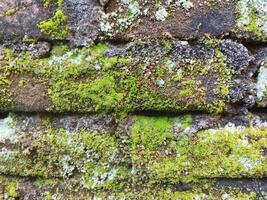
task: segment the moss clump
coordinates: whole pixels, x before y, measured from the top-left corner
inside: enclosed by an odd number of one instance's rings
[[[17,10],[15,9],[17,8],[12,8],[8,9],[5,13],[5,16],[11,16],[15,14]]]
[[[243,200],[251,199],[252,200],[257,199],[255,193],[253,192],[243,192],[237,189],[233,189],[226,191],[221,189],[211,188],[207,188],[203,187],[205,188],[197,188],[187,191],[172,191],[171,189],[155,188],[145,188],[140,191],[132,192],[128,192],[124,194],[122,194],[117,198],[124,198],[134,200],[141,199],[148,200],[152,199],[159,200],[165,199],[172,200],[178,200],[176,199],[182,200],[203,199],[215,199],[217,198],[222,199]]]
[[[116,86],[114,77],[110,76],[111,77],[105,77],[83,83],[77,84],[70,84],[66,81],[57,82],[49,91],[48,95],[49,94],[57,109],[62,110],[82,110],[82,109],[93,112],[105,112],[105,113],[113,111],[119,109],[121,102],[123,98],[123,93],[118,92]],[[67,105],[71,106],[66,108],[66,104]],[[90,109],[90,104],[92,106]]]
[[[11,83],[11,82],[9,79],[10,73],[8,69],[3,66],[0,66],[0,109],[2,109],[4,110],[11,104],[12,100],[11,95],[9,89],[8,89]],[[5,59],[8,60],[9,60],[14,57],[13,51],[6,49],[3,53]]]
[[[213,48],[215,51],[215,55],[207,60],[195,58],[185,59],[178,59],[172,58],[164,51],[159,56],[157,51],[145,56],[148,57],[147,61],[134,54],[137,53],[129,51],[126,55],[107,57],[104,53],[108,48],[104,43],[99,43],[89,48],[70,50],[65,46],[57,46],[53,49],[49,58],[39,59],[33,59],[29,57],[29,53],[25,53],[19,56],[11,56],[3,70],[7,70],[11,74],[15,73],[21,76],[37,76],[48,87],[47,94],[42,94],[52,101],[51,105],[57,112],[66,112],[71,111],[87,113],[113,113],[120,114],[143,110],[166,111],[173,111],[177,112],[186,111],[200,111],[220,113],[224,110],[232,83],[232,76],[234,73],[231,68],[227,63],[222,52],[218,50],[217,44],[214,42],[202,48]],[[155,66],[154,60],[159,60]]]
[[[83,190],[85,194],[92,193],[96,196],[106,198],[111,195],[116,199],[124,198],[129,199],[147,199],[188,199],[197,198],[212,199],[220,197],[224,199],[228,198],[237,199],[256,199],[255,193],[242,191],[232,188],[218,188],[215,183],[218,178],[261,178],[267,175],[266,157],[263,150],[267,148],[266,132],[264,128],[246,127],[236,127],[230,124],[222,128],[197,131],[193,118],[189,115],[177,117],[163,117],[133,116],[130,132],[126,131],[125,134],[103,133],[82,129],[74,131],[54,128],[57,122],[53,123],[53,118],[44,118],[38,127],[31,127],[32,133],[21,132],[21,139],[16,145],[16,151],[2,151],[0,155],[0,173],[5,174],[10,174],[14,176],[24,177],[29,182],[27,176],[39,178],[33,181],[34,188],[43,188],[43,197],[53,195],[58,192],[57,187],[63,188],[71,192]],[[12,181],[10,186],[0,178],[0,188],[3,183],[5,188],[9,188],[10,194],[15,195],[19,183]],[[188,188],[183,191],[176,191],[174,185]],[[24,121],[25,117],[20,119]]]
[[[119,149],[119,143],[116,137],[108,134],[101,134],[87,130],[82,130],[75,132],[71,132],[61,129],[54,129],[51,123],[46,120],[42,125],[42,131],[36,131],[35,137],[32,141],[30,149],[35,149],[35,152],[28,152],[18,151],[14,152],[8,151],[0,154],[0,169],[1,173],[17,175],[18,176],[34,176],[41,177],[33,183],[37,186],[48,185],[55,185],[61,182],[56,178],[67,180],[75,175],[77,176],[77,181],[82,182],[84,186],[93,190],[102,189],[113,191],[115,191],[125,186],[131,178],[130,177],[130,169],[126,168],[121,162],[124,158]],[[17,162],[17,166],[13,164]],[[44,131],[44,125],[46,128]]]
[[[11,96],[9,92],[8,87],[9,86],[11,82],[10,82],[5,74],[1,74],[0,77],[0,108],[4,110],[10,105],[12,101]]]
[[[40,22],[38,25],[39,28],[42,33],[48,36],[52,39],[56,39],[58,40],[63,39],[68,35],[68,31],[67,18],[63,12],[59,9],[57,9],[53,17],[45,21]]]
[[[45,8],[48,8],[50,5],[51,4],[51,0],[44,0],[43,0],[43,4]],[[64,0],[52,0],[53,1],[57,4],[58,7],[62,6],[62,5],[64,2]]]
[[[267,131],[260,129],[243,128],[243,129],[234,127],[230,128],[214,129],[199,132],[192,137],[187,134],[190,130],[191,118],[186,118],[182,119],[166,118],[135,117],[132,129],[132,139],[133,143],[132,150],[132,157],[134,165],[138,168],[138,172],[148,177],[148,184],[156,184],[166,182],[174,184],[181,183],[194,183],[198,182],[202,179],[209,178],[219,178],[262,177],[266,176],[266,158],[262,153],[262,149],[266,149],[267,141],[265,137]],[[172,129],[176,129],[179,133],[178,136]]]
[[[7,193],[9,197],[11,197],[15,198],[19,196],[18,192],[17,191],[17,183],[15,182],[9,182],[6,187]]]
[[[165,141],[172,140],[173,138],[173,133],[171,130],[172,126],[175,121],[175,119],[170,119],[167,117],[153,117],[137,116],[133,118],[134,122],[134,123],[132,127],[132,137],[133,143],[132,154],[132,158],[134,162],[148,162],[147,157],[153,159],[154,155],[156,158],[156,155],[154,154],[156,149],[163,145]],[[142,145],[142,149],[141,151],[137,150],[139,145]]]

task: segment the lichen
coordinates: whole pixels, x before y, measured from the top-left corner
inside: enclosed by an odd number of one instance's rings
[[[161,6],[161,8],[160,6],[155,14],[156,19],[159,21],[165,21],[165,20],[168,16],[169,15],[165,8]]]
[[[217,197],[239,199],[256,199],[255,193],[248,191],[242,191],[237,188],[217,188],[214,181],[218,178],[260,178],[266,176],[266,158],[263,154],[263,149],[267,148],[266,133],[266,123],[259,123],[250,127],[236,126],[230,123],[220,128],[212,128],[196,132],[195,118],[190,115],[175,117],[155,117],[138,115],[131,117],[132,123],[129,133],[122,134],[106,133],[100,133],[86,129],[81,129],[74,131],[54,127],[53,118],[45,119],[40,126],[34,128],[32,133],[21,132],[21,140],[17,142],[18,150],[4,155],[2,150],[0,157],[0,172],[4,174],[11,174],[21,178],[29,176],[38,178],[33,182],[35,187],[47,188],[43,192],[43,197],[57,196],[56,188],[66,184],[65,190],[77,191],[77,187],[100,198],[107,198],[107,195],[116,198],[136,199],[136,196],[145,196],[149,199],[153,198],[164,199],[168,196],[172,199],[210,198]],[[9,186],[10,193],[14,195],[20,180]],[[176,191],[172,185],[190,186],[186,191]],[[1,184],[5,185],[9,181],[4,181],[0,176]],[[28,150],[22,149],[26,146]],[[30,138],[31,143],[27,143]]]
[[[101,29],[105,35],[112,38],[114,35],[122,31],[129,30],[135,25],[136,25],[142,21],[142,19],[148,16],[153,16],[154,20],[162,22],[166,20],[170,16],[174,13],[175,9],[178,7],[187,11],[187,12],[193,7],[193,3],[189,0],[177,0],[157,1],[154,3],[146,2],[139,0],[130,0],[128,1],[120,0],[115,11],[107,13],[103,13],[101,23],[100,25]]]
[[[18,140],[18,136],[15,132],[15,127],[14,129],[15,124],[14,120],[11,115],[6,118],[2,119],[0,119],[0,143],[5,143],[6,140],[9,140],[11,144],[12,143],[16,143]]]
[[[237,24],[238,28],[249,33],[251,33],[264,40],[266,40],[267,36],[267,2],[264,0],[242,0],[238,2],[238,4],[239,18]]]
[[[262,99],[267,97],[266,93],[267,91],[267,67],[264,66],[267,65],[267,62],[263,62],[262,66],[260,67],[259,74],[257,80],[256,88],[257,90],[257,97],[258,101],[261,101]]]

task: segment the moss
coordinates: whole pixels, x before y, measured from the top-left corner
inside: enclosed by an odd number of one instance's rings
[[[93,193],[97,196],[105,198],[112,196],[116,199],[124,198],[129,199],[154,199],[188,199],[197,198],[212,199],[217,198],[248,199],[256,199],[255,193],[243,191],[232,188],[219,188],[214,185],[215,181],[220,178],[261,178],[266,176],[266,158],[262,150],[267,148],[266,132],[265,128],[227,126],[223,128],[205,130],[196,132],[194,120],[190,114],[177,117],[167,117],[133,116],[129,134],[113,133],[100,133],[84,129],[75,131],[54,128],[53,118],[45,118],[41,123],[40,127],[30,127],[36,131],[29,133],[22,133],[21,138],[25,138],[28,145],[29,151],[25,151],[23,140],[16,144],[16,152],[2,151],[0,155],[0,173],[14,176],[25,177],[25,180],[30,181],[27,177],[38,177],[33,183],[35,188],[46,188],[37,191],[42,191],[43,197],[53,195],[59,187],[74,194],[81,189],[86,193]],[[10,181],[10,192],[18,187],[19,182]],[[0,176],[0,186],[7,183]],[[187,190],[175,191],[176,186]]]
[[[168,52],[172,49],[172,45],[171,45],[170,41],[166,40],[162,40],[161,43],[167,52]]]
[[[111,113],[120,114],[140,110],[169,111],[181,112],[182,111],[201,111],[218,113],[223,112],[227,101],[232,82],[233,71],[231,71],[231,66],[227,65],[223,54],[218,50],[215,42],[209,44],[209,48],[215,48],[215,56],[207,60],[195,59],[179,60],[173,61],[169,58],[168,53],[163,53],[162,58],[157,65],[150,64],[129,52],[127,56],[121,56],[107,57],[103,54],[108,47],[103,43],[99,43],[89,48],[69,50],[66,46],[59,45],[54,47],[49,58],[39,59],[32,59],[27,52],[19,56],[15,56],[12,52],[7,52],[7,65],[1,70],[5,70],[9,73],[16,73],[23,77],[26,75],[37,76],[48,88],[47,94],[43,94],[51,100],[55,110],[59,112],[66,112],[71,111],[87,113]]]
[[[8,80],[7,75],[8,74],[1,74],[0,77],[0,108],[4,110],[10,105],[12,101],[10,91],[9,93],[8,86],[12,83]]]
[[[51,55],[56,57],[63,56],[66,52],[70,51],[69,47],[66,45],[61,43],[57,43],[59,44],[54,45],[51,51]]]
[[[36,176],[39,177],[34,183],[35,186],[50,187],[63,183],[62,180],[68,181],[75,173],[76,177],[76,183],[83,183],[81,187],[85,187],[95,190],[106,190],[115,191],[124,187],[131,179],[130,170],[117,161],[123,160],[119,153],[118,140],[113,136],[100,134],[88,131],[70,132],[63,130],[55,130],[50,127],[47,131],[36,133],[36,138],[32,142],[32,148],[36,150],[34,153],[29,153],[19,152],[15,155],[7,154],[5,155],[1,154],[0,159],[1,163],[0,168],[1,173],[17,175],[23,177],[31,176],[32,177]],[[13,166],[15,162],[17,166]]]
[[[59,184],[45,185],[32,185],[32,182],[24,178],[0,177],[1,181],[0,186],[5,188],[10,183],[16,183],[17,187],[19,187],[22,192],[22,195],[18,194],[15,198],[20,198],[25,197],[23,193],[31,189],[30,191],[38,191],[38,197],[49,200],[54,198],[63,199],[76,199],[81,197],[81,193],[85,199],[85,197],[89,199],[93,198],[110,199],[128,199],[133,200],[142,199],[146,200],[155,199],[161,200],[162,199],[174,200],[179,199],[183,200],[200,199],[215,199],[217,198],[222,199],[245,200],[249,199],[253,200],[256,199],[260,199],[254,192],[243,190],[236,188],[218,188],[206,181],[201,184],[191,187],[184,191],[177,191],[171,187],[161,186],[160,185],[153,187],[138,187],[118,189],[113,191],[101,190],[97,190],[93,191],[86,188],[80,183],[77,183],[74,178],[63,182]],[[64,187],[64,194],[61,192]]]
[[[118,92],[116,86],[114,77],[105,77],[96,79],[96,80],[78,84],[69,84],[66,82],[59,82],[55,83],[49,92],[51,98],[58,110],[65,110],[66,105],[72,106],[66,109],[69,110],[82,110],[81,104],[87,111],[98,112],[109,112],[115,109],[115,110],[120,108],[120,105],[123,98],[123,93]],[[73,103],[73,98],[78,99]],[[94,105],[90,109],[90,105]],[[61,101],[64,100],[64,102]]]
[[[6,16],[10,16],[14,15],[17,11],[16,8],[12,8],[8,9],[5,13]]]
[[[37,44],[38,42],[38,40],[36,38],[30,37],[26,35],[26,36],[23,37],[22,42],[28,44]]]
[[[169,189],[164,190],[160,189],[157,191],[142,191],[140,195],[144,197],[144,199],[159,199],[157,200],[163,199],[174,200],[179,199],[183,200],[202,199],[214,199],[216,198],[225,199],[226,197],[235,200],[257,199],[255,193],[251,192],[246,193],[236,190],[234,190],[227,192],[214,189],[209,189],[207,193],[203,190],[197,188],[195,189],[190,191],[178,192],[174,192]]]
[[[6,187],[7,193],[9,197],[14,197],[14,198],[18,197],[19,193],[18,195],[17,188],[17,183],[15,182],[9,182]]]
[[[107,48],[106,44],[102,43],[99,43],[95,45],[90,48],[90,52],[94,58],[101,57],[102,57],[105,50],[107,50]]]
[[[165,143],[164,142],[172,139],[173,138],[173,134],[171,130],[171,128],[175,119],[170,119],[167,117],[151,117],[137,116],[133,118],[134,123],[132,127],[132,141],[133,139],[132,158],[133,162],[148,162],[147,157],[151,158],[154,157],[153,152],[157,148],[158,148]],[[137,146],[142,145],[140,153],[138,148],[139,147]]]
[[[43,0],[43,4],[45,8],[48,8],[50,6],[51,2],[52,1],[54,1],[57,5],[58,7],[62,6],[62,5],[64,2],[64,0],[47,0]]]
[[[181,121],[181,128],[184,130],[190,127],[190,125],[191,127],[193,123],[193,119],[191,115],[187,115],[183,117]]]
[[[52,39],[58,39],[56,40],[64,39],[68,34],[67,18],[63,12],[59,9],[57,9],[53,17],[45,21],[40,22],[38,25],[39,28],[42,33],[48,36]]]
[[[18,88],[19,87],[23,88],[24,87],[26,83],[25,80],[20,80],[18,84]]]
[[[264,135],[266,135],[262,129],[250,129],[226,128],[202,131],[198,132],[195,136],[189,136],[185,134],[190,126],[192,120],[189,116],[182,119],[172,118],[135,117],[132,129],[132,156],[133,162],[137,168],[139,173],[148,178],[147,184],[156,184],[166,182],[174,184],[181,183],[196,183],[205,178],[220,178],[263,177],[267,174],[266,167],[266,160],[261,150],[266,148],[267,141]],[[172,130],[180,126],[179,135],[176,135]]]
[[[156,70],[156,76],[159,77],[163,77],[165,72],[164,73],[164,69],[160,67],[157,67]]]
[[[60,181],[56,179],[47,179],[40,178],[36,179],[33,183],[34,185],[39,186],[49,186],[53,185],[52,186],[57,184],[61,182],[62,181]]]
[[[53,200],[53,197],[51,193],[49,192],[45,192],[43,196],[43,200]]]
[[[4,110],[10,105],[11,105],[12,101],[11,95],[9,89],[8,89],[11,83],[10,79],[9,81],[10,72],[2,66],[0,66],[0,108]],[[13,58],[14,54],[13,53],[10,49],[6,49],[3,53],[4,54],[4,58],[8,60],[12,58]]]

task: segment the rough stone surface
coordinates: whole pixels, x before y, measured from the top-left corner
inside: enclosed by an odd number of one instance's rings
[[[38,112],[42,111],[73,112],[86,112],[95,113],[100,112],[109,113],[114,111],[127,113],[131,112],[151,110],[171,112],[192,111],[215,112],[227,112],[227,104],[232,103],[241,103],[248,107],[255,105],[255,95],[253,82],[247,71],[251,62],[254,58],[244,45],[228,40],[206,40],[193,44],[183,41],[171,41],[130,43],[125,47],[110,45],[110,48],[101,42],[89,49],[77,50],[68,50],[61,46],[54,48],[49,58],[39,59],[33,59],[24,55],[17,55],[11,52],[11,57],[4,51],[6,63],[3,65],[3,69],[9,70],[2,88],[10,97],[3,96],[0,106],[3,110]],[[64,49],[60,56],[55,53],[58,48]],[[6,97],[11,103],[5,102]],[[17,60],[14,66],[14,59]]]
[[[68,34],[61,39],[66,40],[73,46],[86,46],[90,44],[98,37],[99,31],[99,20],[102,10],[97,0],[78,0],[80,1],[65,0],[62,5],[58,6],[56,2],[52,0],[46,7],[43,0],[28,0],[16,1],[5,0],[0,2],[0,25],[1,29],[0,33],[1,41],[8,45],[12,44],[14,41],[20,43],[23,41],[27,40],[26,38],[37,40],[45,40],[49,41],[54,40],[49,35],[43,34],[38,26],[41,22],[53,17],[53,16],[57,9],[62,11],[67,18]],[[62,31],[59,29],[55,31]]]
[[[243,0],[237,1],[232,0],[228,1],[204,1],[200,0],[170,1],[161,1],[157,3],[153,1],[148,2],[139,0],[137,1],[110,1],[107,7],[109,11],[103,19],[102,30],[109,37],[123,40],[142,39],[146,38],[150,39],[157,38],[178,38],[182,40],[193,40],[204,37],[222,37],[231,35],[231,37],[238,38],[245,41],[266,41],[266,3],[264,0],[254,1],[247,1]]]
[[[226,194],[234,198],[262,197],[266,195],[266,153],[265,155],[267,118],[266,114],[251,114],[249,119],[244,116],[232,116],[224,117],[217,115],[182,115],[175,117],[129,116],[123,120],[116,120],[112,117],[72,115],[55,117],[48,114],[25,115],[21,114],[17,115],[11,114],[5,119],[12,119],[14,124],[10,127],[18,139],[14,140],[12,136],[1,141],[0,162],[0,174],[9,175],[15,177],[1,176],[1,185],[4,196],[37,199],[49,194],[60,199],[79,197],[83,193],[84,197],[109,195],[108,196],[132,198],[143,191],[153,196],[154,192],[149,191],[154,188],[160,188],[163,184],[165,188],[157,191],[159,195],[164,195],[164,190],[169,191],[170,195],[183,198],[183,192],[192,198],[198,195],[206,195],[211,198],[214,196]],[[203,182],[209,189],[209,193],[204,192]],[[143,190],[134,191],[141,185]],[[127,189],[131,189],[131,193],[125,193]],[[59,194],[61,190],[67,191],[63,194]],[[27,180],[28,176],[36,178]],[[124,192],[119,194],[117,188]],[[255,177],[259,180],[249,180]]]
[[[266,0],[63,0],[0,0],[0,200],[89,200],[115,199],[144,200],[211,200],[215,199],[230,200],[267,200],[267,9]]]

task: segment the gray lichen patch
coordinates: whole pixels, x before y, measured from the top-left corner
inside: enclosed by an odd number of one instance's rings
[[[174,12],[176,8],[178,8],[186,12],[188,12],[194,6],[191,0],[182,0],[154,1],[148,2],[137,0],[133,0],[129,1],[121,0],[116,3],[116,8],[110,12],[104,14],[102,18],[101,26],[101,30],[109,37],[113,37],[113,35],[122,33],[127,30],[131,29],[132,26],[136,25],[145,20],[143,19],[149,17],[155,21],[162,22],[166,21]]]
[[[267,2],[264,0],[242,0],[238,2],[238,6],[239,16],[237,23],[237,27],[241,29],[243,31],[253,35],[257,37],[259,40],[266,41],[267,37]]]
[[[2,119],[0,119],[0,143],[6,143],[4,142],[9,141],[11,143],[16,143],[18,140],[18,135],[16,134],[15,127],[15,122],[12,116],[11,115],[6,118]]]
[[[267,61],[264,61],[261,66],[259,70],[259,74],[258,74],[256,87],[257,91],[257,100],[258,100],[260,105],[266,105],[267,93]]]

